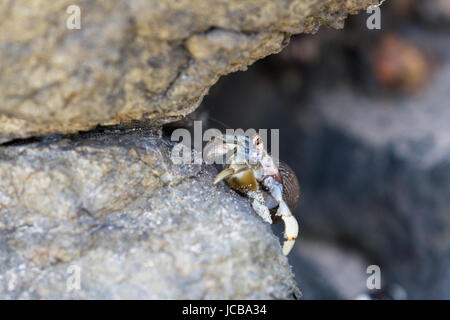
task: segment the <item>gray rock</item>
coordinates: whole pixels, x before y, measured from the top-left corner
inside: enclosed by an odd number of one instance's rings
[[[194,0],[172,1],[147,0],[77,1],[81,11],[81,30],[66,29],[67,7],[74,2],[67,0],[54,3],[46,0],[34,1],[3,1],[0,5],[0,101],[0,143],[8,140],[52,133],[67,133],[90,129],[99,124],[114,124],[135,120],[151,120],[155,123],[166,123],[187,115],[197,107],[208,90],[222,75],[239,70],[244,70],[254,61],[280,50],[288,43],[290,34],[316,31],[321,24],[340,28],[346,15],[367,7],[372,0],[291,0],[285,1],[263,0]]]
[[[62,298],[141,299],[287,299],[301,296],[286,259],[282,254],[279,241],[268,226],[252,210],[248,200],[238,195],[223,184],[215,187],[211,184],[217,171],[210,166],[188,165],[174,165],[170,158],[171,144],[152,129],[110,130],[66,137],[57,136],[14,143],[0,147],[0,299],[57,299]],[[74,284],[77,274],[81,275],[80,290],[67,291],[67,283]]]

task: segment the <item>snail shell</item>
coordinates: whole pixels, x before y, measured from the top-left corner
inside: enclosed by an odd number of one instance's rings
[[[298,205],[300,193],[300,189],[298,180],[293,170],[285,163],[280,161],[279,164],[279,171],[282,179],[283,187],[283,198],[288,206],[291,212],[293,213]]]

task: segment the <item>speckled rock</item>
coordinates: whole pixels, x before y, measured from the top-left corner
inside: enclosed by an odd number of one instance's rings
[[[272,232],[270,226],[262,221],[251,209],[248,199],[238,195],[223,184],[216,187],[211,184],[217,171],[211,166],[187,165],[174,165],[170,159],[171,144],[152,129],[97,132],[69,137],[52,137],[22,144],[14,144],[0,148],[0,298],[16,299],[87,298],[113,299],[120,298],[155,299],[203,299],[292,298],[301,296],[286,259],[282,254],[279,240]],[[80,276],[80,289],[68,291],[67,287],[75,268]]]
[[[160,1],[152,0],[77,1],[81,14],[81,29],[70,30],[65,26],[69,15],[66,10],[74,1],[66,0],[57,2],[17,0],[0,2],[0,143],[12,139],[55,133],[67,133],[90,129],[99,124],[115,124],[127,121],[147,119],[157,123],[166,123],[190,113],[197,107],[208,90],[221,76],[234,71],[243,70],[256,60],[278,51],[288,43],[290,33],[314,32],[323,24],[341,28],[345,16],[368,6],[372,0],[207,0]]]

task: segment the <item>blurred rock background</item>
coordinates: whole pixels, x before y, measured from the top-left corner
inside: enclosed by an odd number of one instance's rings
[[[382,288],[401,288],[399,298],[450,298],[450,13],[450,1],[431,1],[395,0],[384,3],[381,8],[381,30],[366,29],[367,12],[347,19],[344,30],[338,31],[323,27],[317,35],[299,35],[278,55],[269,57],[256,63],[245,72],[234,73],[220,80],[204,100],[200,114],[207,115],[209,127],[254,128],[280,128],[280,157],[295,169],[303,191],[296,214],[300,222],[300,238],[294,252],[289,258],[305,299],[330,298],[353,298],[366,290],[366,267],[375,263],[381,267]]]

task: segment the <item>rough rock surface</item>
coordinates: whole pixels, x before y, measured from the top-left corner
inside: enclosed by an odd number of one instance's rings
[[[272,232],[270,226],[253,213],[248,201],[224,185],[213,187],[212,182],[217,171],[210,166],[186,165],[174,165],[170,159],[170,144],[150,129],[99,132],[69,137],[53,137],[0,148],[0,298],[74,298],[201,299],[294,298],[300,295],[286,258],[282,255],[279,240]],[[73,271],[79,266],[81,278],[81,290],[67,291],[66,284]]]
[[[279,50],[288,43],[290,34],[315,31],[323,24],[341,28],[345,16],[368,6],[372,0],[207,0],[160,1],[153,0],[77,1],[81,11],[81,30],[66,29],[66,8],[74,2],[70,0],[54,2],[45,0],[37,1],[18,0],[0,2],[0,142],[12,139],[52,133],[65,133],[89,129],[98,124],[114,124],[126,121],[148,119],[156,123],[168,122],[194,111],[210,87],[220,76],[238,70],[243,70],[254,61]]]

